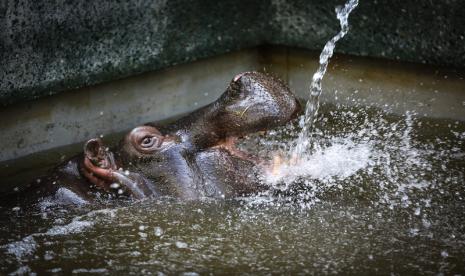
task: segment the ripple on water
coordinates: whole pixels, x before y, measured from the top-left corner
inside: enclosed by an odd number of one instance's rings
[[[162,272],[166,274],[199,273],[284,273],[303,272],[319,274],[332,273],[391,273],[403,274],[426,273],[463,274],[465,269],[462,261],[465,257],[464,192],[464,160],[456,157],[465,154],[464,136],[465,125],[461,123],[425,120],[411,115],[396,117],[372,109],[323,106],[314,134],[315,145],[298,166],[281,167],[277,178],[267,181],[281,193],[266,193],[258,196],[231,200],[207,200],[191,202],[180,202],[174,199],[165,198],[134,203],[110,205],[101,210],[90,210],[85,206],[74,210],[45,207],[46,216],[24,210],[2,210],[6,215],[0,217],[1,250],[5,257],[0,260],[0,272],[21,274],[28,273],[104,273],[137,274]],[[241,143],[240,148],[251,150],[264,159],[271,159],[275,151],[287,152],[288,142],[295,138],[298,128],[288,126],[268,133],[267,137],[251,136]]]

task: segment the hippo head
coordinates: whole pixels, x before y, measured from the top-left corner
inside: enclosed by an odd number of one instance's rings
[[[170,195],[186,198],[195,198],[204,193],[198,191],[207,189],[205,182],[207,171],[221,177],[221,170],[244,170],[241,175],[248,175],[255,164],[249,154],[241,152],[234,147],[234,141],[241,136],[282,125],[296,117],[300,109],[300,104],[287,86],[277,79],[261,73],[247,72],[235,76],[221,97],[206,107],[202,108],[164,128],[158,128],[151,124],[137,127],[131,130],[113,150],[114,154],[104,149],[100,140],[90,140],[85,147],[84,174],[93,183],[103,186],[102,182],[107,183],[116,182],[137,198],[141,198],[155,194]],[[223,167],[205,156],[214,156],[222,159],[222,164],[229,164],[227,169]],[[223,149],[211,154],[205,153],[218,148]],[[207,166],[201,162],[208,162]],[[237,185],[237,178],[233,184]]]
[[[133,129],[123,137],[118,146],[111,149],[106,148],[100,139],[92,139],[87,142],[84,147],[84,157],[81,166],[81,173],[90,182],[99,188],[109,192],[117,192],[139,199],[157,195],[178,195],[173,189],[174,185],[164,185],[164,183],[173,183],[174,179],[171,179],[176,165],[185,160],[180,156],[170,156],[171,148],[178,147],[177,138],[169,135],[162,135],[157,128],[150,126],[140,126]]]

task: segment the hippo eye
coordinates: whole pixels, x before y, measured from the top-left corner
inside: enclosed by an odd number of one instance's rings
[[[148,137],[144,137],[141,142],[141,146],[145,148],[149,148],[153,146],[156,140],[155,138],[151,136],[146,136]]]

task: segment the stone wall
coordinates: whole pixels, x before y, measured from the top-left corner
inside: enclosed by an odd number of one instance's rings
[[[50,95],[63,91],[100,83],[232,51],[264,44],[283,45],[319,51],[326,41],[337,32],[339,27],[333,8],[343,1],[301,0],[166,0],[101,0],[97,1],[75,0],[5,0],[0,3],[0,106]],[[425,1],[381,0],[361,0],[360,4],[350,17],[351,30],[336,48],[337,52],[363,56],[368,56],[439,65],[463,67],[465,63],[465,16],[465,2],[460,0]]]

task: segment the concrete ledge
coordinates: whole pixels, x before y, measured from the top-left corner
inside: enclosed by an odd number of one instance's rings
[[[101,1],[69,0],[60,1],[6,0],[0,2],[0,106],[38,98],[64,91],[114,80],[236,50],[267,44],[293,46],[319,51],[327,40],[338,31],[339,26],[334,13],[334,7],[344,2],[340,0],[321,1],[293,0],[181,0],[159,1],[155,0]],[[383,57],[390,59],[459,67],[463,67],[465,63],[465,18],[463,14],[465,2],[460,0],[426,1],[378,0],[374,1],[362,1],[351,17],[351,32],[337,47],[337,52],[361,56]]]

